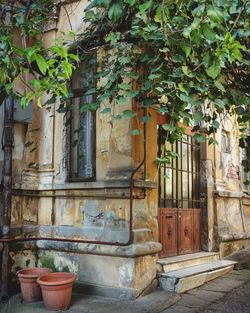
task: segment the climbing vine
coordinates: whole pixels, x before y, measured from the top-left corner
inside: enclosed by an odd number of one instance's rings
[[[75,66],[74,63],[78,61],[78,57],[74,54],[69,52],[67,45],[70,44],[63,39],[57,39],[51,47],[45,47],[42,40],[42,36],[46,25],[53,20],[54,1],[44,0],[0,0],[0,105],[9,93],[20,101],[20,105],[24,107],[28,106],[32,101],[36,101],[38,106],[42,106],[42,98],[47,94],[49,99],[56,96],[61,97],[66,97],[68,93],[68,82]],[[17,88],[18,85],[24,87],[22,88]]]
[[[40,39],[43,32],[43,27],[51,18],[55,1],[41,0],[0,1],[0,96],[12,93],[21,100],[21,105],[25,106],[35,98],[40,106],[42,96],[47,93],[51,96],[51,102],[58,96],[65,100],[69,95],[68,82],[78,59],[90,61],[98,55],[98,68],[95,81],[102,82],[91,85],[86,95],[95,94],[95,102],[83,104],[81,110],[94,110],[102,107],[101,113],[106,114],[111,112],[111,103],[120,107],[128,103],[128,99],[135,100],[138,108],[124,109],[121,114],[114,115],[113,119],[135,118],[139,110],[143,109],[144,115],[139,115],[142,122],[146,122],[151,118],[146,108],[154,108],[168,117],[169,122],[163,125],[170,142],[177,140],[183,132],[183,125],[192,125],[196,140],[200,142],[207,141],[211,143],[216,142],[211,135],[221,127],[222,120],[226,114],[236,117],[241,130],[240,146],[246,149],[248,158],[244,161],[245,170],[250,171],[250,146],[249,123],[250,119],[249,84],[249,23],[250,1],[240,0],[91,0],[83,13],[83,21],[87,26],[83,33],[73,37],[75,41],[70,47],[62,40],[57,42],[51,47],[45,49]],[[28,90],[25,94],[15,91],[14,85],[17,78],[22,78],[26,72],[33,74],[33,78],[28,84]],[[15,32],[18,28],[21,35],[21,44],[15,43]],[[11,22],[8,21],[8,11],[7,7],[11,7]],[[133,129],[131,134],[138,135],[140,130]],[[102,103],[107,103],[104,109]]]
[[[168,132],[168,141],[174,141],[180,137],[183,132],[183,125],[193,125],[193,131],[197,132],[194,136],[198,142],[207,141],[214,144],[213,134],[220,126],[225,113],[236,116],[243,135],[240,141],[240,146],[246,148],[249,157],[244,162],[246,170],[250,171],[250,147],[249,126],[250,116],[249,87],[249,24],[250,2],[238,0],[175,0],[151,0],[147,1],[129,0],[93,0],[85,10],[84,20],[89,26],[79,39],[85,52],[101,47],[104,52],[97,75],[99,79],[106,78],[106,83],[99,86],[98,90],[91,90],[98,95],[94,105],[98,108],[105,98],[119,106],[127,102],[128,98],[135,99],[141,108],[155,107],[161,113],[169,116],[169,122],[162,127]],[[123,115],[119,114],[113,118],[133,117],[138,113],[133,110],[124,110]],[[151,117],[147,114],[140,118],[146,123]],[[112,108],[107,106],[102,113],[108,113]],[[133,130],[134,134],[138,134],[138,130]]]

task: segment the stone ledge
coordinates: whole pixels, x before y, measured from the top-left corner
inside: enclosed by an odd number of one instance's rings
[[[120,246],[116,245],[116,242],[123,244],[128,240],[129,235],[127,230],[123,229],[107,229],[106,236],[103,229],[101,229],[97,237],[93,237],[93,231],[97,229],[92,228],[86,229],[84,233],[80,228],[69,226],[60,226],[58,227],[46,225],[24,225],[11,228],[12,234],[12,238],[19,237],[50,237],[81,240],[101,240],[113,241],[115,245],[108,245],[92,243],[78,243],[42,240],[38,241],[26,241],[16,242],[12,244],[13,250],[22,248],[25,249],[36,248],[58,250],[69,252],[94,254],[101,255],[105,254],[110,255],[128,257],[134,257],[153,254],[156,254],[161,251],[161,244],[151,240],[151,233],[149,229],[137,229],[133,230],[133,234],[135,242],[129,246]],[[143,236],[145,241],[137,241]],[[89,231],[91,231],[91,236],[87,236]],[[66,229],[68,232],[61,232]],[[111,235],[112,240],[110,238]]]
[[[118,180],[95,181],[93,182],[65,182],[61,184],[55,184],[52,186],[48,186],[45,188],[36,188],[27,186],[26,188],[18,189],[13,189],[13,193],[19,195],[26,194],[30,193],[30,196],[45,196],[50,197],[56,196],[67,195],[67,197],[74,196],[68,193],[68,191],[76,192],[78,193],[82,191],[86,191],[95,190],[104,190],[102,196],[108,196],[108,190],[112,190],[112,189],[116,190],[129,189],[130,187],[130,179],[120,179]],[[157,183],[152,181],[136,179],[134,182],[134,188],[140,188],[153,189],[157,188]],[[89,194],[83,194],[83,196],[87,196]],[[66,194],[62,193],[66,190]]]
[[[47,250],[51,250],[64,252],[84,254],[102,255],[109,256],[130,258],[134,258],[142,256],[150,255],[154,255],[160,252],[162,248],[161,244],[157,242],[149,242],[133,244],[126,246],[113,246],[93,244],[89,244],[66,242],[60,242],[52,241],[40,240],[36,242],[17,242],[12,245],[11,251],[36,249]],[[0,252],[3,246],[0,243]]]
[[[219,241],[222,242],[227,242],[236,240],[245,239],[250,239],[250,232],[246,232],[244,233],[235,233],[227,234],[219,236]]]
[[[114,246],[95,244],[74,243],[60,242],[56,242],[50,241],[42,240],[37,242],[37,248],[45,250],[53,250],[66,252],[86,254],[102,255],[122,257],[133,258],[140,256],[156,254],[160,252],[162,248],[161,244],[157,242],[148,242],[128,245],[128,246]]]
[[[242,198],[244,195],[244,193],[240,192],[224,191],[215,191],[213,192],[214,196],[226,198]]]

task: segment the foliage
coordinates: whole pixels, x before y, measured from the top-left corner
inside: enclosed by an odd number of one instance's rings
[[[170,122],[163,127],[168,133],[170,143],[179,138],[183,132],[183,125],[193,125],[193,130],[198,132],[195,137],[198,142],[207,141],[214,144],[211,134],[217,130],[226,114],[236,115],[243,134],[239,145],[247,148],[248,158],[244,161],[246,169],[250,169],[249,133],[245,132],[249,126],[250,114],[249,91],[249,22],[250,0],[91,0],[83,15],[83,22],[88,25],[83,34],[79,34],[77,42],[80,60],[90,59],[92,55],[100,54],[96,77],[101,83],[91,86],[87,93],[88,95],[95,94],[95,102],[91,104],[91,109],[98,109],[105,99],[118,106],[127,105],[128,99],[135,100],[138,110],[144,109],[145,114],[139,118],[146,123],[150,118],[146,108],[155,108],[161,113],[170,117]],[[0,0],[0,97],[12,93],[21,99],[21,103],[24,107],[35,98],[40,106],[43,94],[50,94],[53,102],[55,95],[64,98],[68,96],[67,84],[78,58],[66,48],[64,41],[57,41],[53,47],[45,48],[40,40],[43,32],[43,26],[50,21],[54,0]],[[17,78],[23,80],[26,72],[34,75],[30,83],[26,82],[29,92],[22,94],[14,89],[14,84]],[[135,117],[137,113],[134,109],[128,110],[126,106],[122,114],[113,117],[117,119]],[[112,107],[108,106],[102,110],[103,114],[110,112]],[[90,109],[90,104],[86,103],[81,110]],[[19,42],[15,41],[16,33],[21,34]],[[70,49],[76,52],[76,42]],[[132,130],[135,136],[140,130]],[[8,5],[12,10],[7,10]]]
[[[127,102],[128,98],[137,100],[141,108],[156,107],[160,113],[168,115],[170,119],[170,123],[164,126],[170,141],[177,140],[183,131],[179,121],[184,125],[193,125],[193,130],[198,132],[195,136],[197,141],[207,141],[214,144],[214,139],[210,135],[218,129],[226,112],[232,115],[236,114],[239,123],[243,130],[249,127],[250,113],[249,90],[249,24],[250,2],[241,0],[178,0],[174,1],[166,0],[93,0],[85,10],[84,20],[89,26],[79,39],[85,52],[102,47],[103,52],[97,77],[101,80],[106,79],[106,83],[99,86],[95,106],[99,107],[103,100],[107,99],[119,106]],[[133,117],[136,112],[126,110],[122,113],[124,117]],[[247,146],[250,137],[241,138],[241,146]],[[250,170],[250,150],[249,157],[245,162],[246,168]],[[111,108],[107,107],[103,113],[109,112]],[[145,115],[143,119],[148,120],[149,116]],[[118,120],[123,116],[117,115]]]
[[[31,101],[36,100],[37,106],[41,106],[42,97],[47,94],[51,97],[55,96],[66,97],[68,93],[67,88],[68,82],[74,68],[74,63],[78,60],[77,56],[69,52],[63,40],[57,40],[54,45],[48,48],[44,47],[41,37],[46,24],[50,21],[53,10],[53,1],[45,0],[22,1],[0,0],[0,95],[1,101],[9,94],[20,99],[21,106],[26,107]],[[18,79],[25,88],[16,88]],[[32,74],[32,79],[26,79],[27,74]]]

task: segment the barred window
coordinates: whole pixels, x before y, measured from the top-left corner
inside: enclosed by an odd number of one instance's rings
[[[74,73],[71,80],[72,97],[70,103],[70,109],[68,113],[67,131],[68,167],[68,181],[91,181],[95,180],[96,173],[95,168],[96,159],[95,138],[95,111],[87,110],[88,104],[90,109],[94,101],[94,95],[85,95],[88,89],[93,86],[94,72],[93,65],[91,69],[85,64],[81,64],[77,70]]]

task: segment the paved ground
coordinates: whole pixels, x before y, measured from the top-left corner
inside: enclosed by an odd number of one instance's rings
[[[211,305],[206,308],[205,310],[201,311],[201,313],[219,313],[224,312],[231,313],[235,313],[250,312],[250,282],[247,283],[226,295],[225,297]]]
[[[175,304],[161,313],[245,313],[250,312],[250,270],[242,270],[240,271],[236,271],[208,283],[198,288],[192,290],[182,295],[180,300]]]
[[[145,297],[132,301],[124,301],[96,296],[74,294],[71,307],[66,313],[213,313],[243,313],[250,312],[250,269],[235,271],[223,277],[212,281],[200,287],[181,295],[172,294],[162,290],[158,290]],[[48,312],[44,307],[42,302],[31,304],[21,303],[21,295],[14,295],[8,304],[0,307],[0,313],[44,313]]]
[[[149,295],[138,299],[134,301],[124,301],[108,298],[97,296],[89,295],[91,296],[75,294],[73,295],[72,304],[71,308],[67,311],[63,312],[72,313],[158,313],[162,311],[172,305],[181,298],[179,295],[174,295],[168,292],[161,290],[159,290]],[[48,312],[44,307],[43,303],[41,302],[30,304],[21,304],[21,295],[17,295],[12,297],[10,303],[6,306],[1,308],[0,313],[46,313]]]

